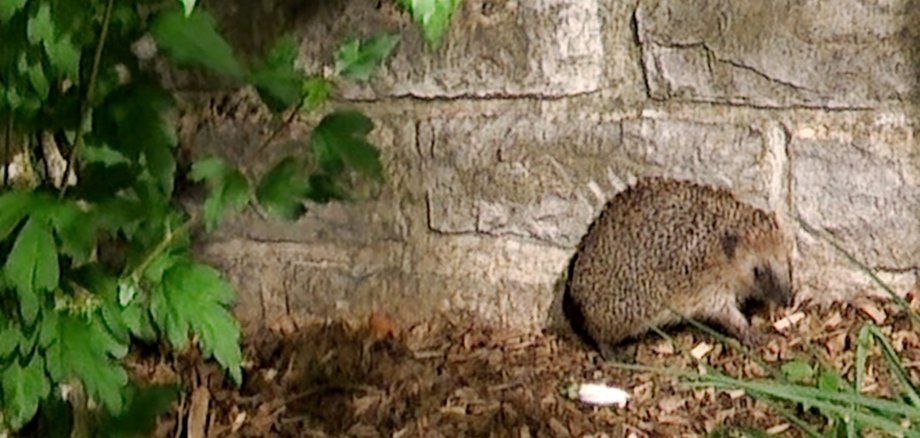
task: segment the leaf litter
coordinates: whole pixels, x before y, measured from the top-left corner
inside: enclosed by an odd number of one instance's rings
[[[570,335],[498,328],[470,317],[446,316],[431,322],[402,327],[386,313],[376,312],[366,321],[334,320],[302,321],[286,333],[266,330],[245,340],[245,377],[242,387],[236,388],[217,367],[194,352],[167,360],[160,354],[133,355],[132,370],[135,376],[154,382],[180,378],[187,390],[171,413],[160,420],[155,437],[173,437],[191,423],[197,437],[325,437],[584,436],[601,437],[702,436],[727,426],[750,427],[781,436],[802,436],[786,419],[742,391],[689,386],[677,373],[698,371],[703,368],[689,353],[705,344],[706,354],[699,360],[732,376],[758,378],[769,376],[766,370],[736,351],[690,328],[668,329],[669,341],[651,333],[626,348],[638,369],[625,369],[602,360],[598,354]],[[815,353],[852,383],[857,333],[862,324],[882,311],[887,315],[882,329],[889,334],[912,380],[920,382],[920,336],[903,311],[891,303],[876,301],[870,303],[840,304],[776,310],[765,317],[755,317],[755,326],[769,333],[768,341],[757,352],[766,363],[776,368],[786,361],[801,357],[813,363]],[[630,397],[625,407],[592,406],[566,396],[566,389],[582,383],[598,383],[626,389]],[[877,347],[870,352],[863,392],[880,396],[893,397],[898,391]],[[814,411],[791,410],[814,425],[824,422]],[[201,394],[210,394],[205,416],[199,398]],[[911,303],[920,309],[920,299],[914,296]]]

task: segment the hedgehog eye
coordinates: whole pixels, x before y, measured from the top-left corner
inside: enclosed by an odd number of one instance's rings
[[[755,266],[753,269],[753,273],[755,277],[755,279],[760,280],[765,276],[765,270],[759,266]]]

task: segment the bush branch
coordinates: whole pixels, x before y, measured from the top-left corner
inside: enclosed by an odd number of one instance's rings
[[[84,100],[81,105],[80,117],[75,140],[74,145],[68,158],[63,177],[59,194],[59,198],[63,198],[66,193],[70,177],[76,164],[75,162],[80,148],[83,142],[84,130],[84,125],[89,116],[89,112],[93,98],[101,62],[102,52],[106,41],[114,3],[114,0],[108,0],[104,14],[100,37],[96,47],[88,86]]]

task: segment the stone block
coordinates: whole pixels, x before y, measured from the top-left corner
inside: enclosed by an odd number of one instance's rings
[[[877,113],[824,118],[812,121],[801,121],[793,126],[790,148],[793,202],[795,209],[805,222],[829,234],[859,260],[886,277],[900,294],[913,288],[920,265],[920,158],[915,139],[916,125],[903,113]],[[820,300],[852,297],[867,292],[878,294],[882,292],[863,271],[849,262],[825,241],[800,230],[798,234],[798,246],[800,259],[798,276],[805,295]]]
[[[876,2],[861,0],[814,2],[742,0],[722,0],[702,3],[688,0],[642,0],[635,14],[650,96],[654,98],[727,103],[771,107],[811,107],[856,108],[874,107],[882,102],[909,98],[917,84],[920,31],[916,24],[920,18],[920,10],[909,1]]]
[[[366,100],[389,96],[412,96],[426,98],[459,97],[563,96],[591,92],[600,89],[603,83],[604,49],[596,0],[537,0],[525,1],[503,0],[465,0],[452,20],[449,32],[440,48],[433,50],[425,45],[415,23],[392,2],[386,2],[378,9],[373,1],[353,0],[341,2],[328,2],[313,16],[297,24],[298,31],[303,37],[303,61],[308,70],[318,71],[330,58],[337,44],[346,37],[383,30],[401,29],[402,39],[391,59],[367,85],[348,83],[343,88],[346,98]]]
[[[429,228],[440,233],[474,233],[531,238],[563,247],[575,247],[604,202],[639,175],[662,175],[688,179],[731,188],[747,201],[771,209],[780,207],[784,199],[782,177],[784,154],[784,137],[779,126],[755,127],[743,125],[707,123],[660,118],[619,119],[599,114],[577,115],[538,115],[513,113],[509,114],[428,119],[420,124],[418,136],[426,179]]]

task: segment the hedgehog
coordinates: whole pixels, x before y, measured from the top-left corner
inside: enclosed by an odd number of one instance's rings
[[[762,334],[753,329],[742,310],[749,301],[788,305],[792,299],[790,249],[789,244],[776,215],[740,201],[727,190],[687,181],[656,177],[641,179],[609,201],[581,241],[569,267],[565,300],[573,307],[581,330],[598,348],[604,358],[611,359],[615,347],[627,339],[638,337],[652,328],[672,325],[687,317],[716,324],[748,346],[761,344]]]

